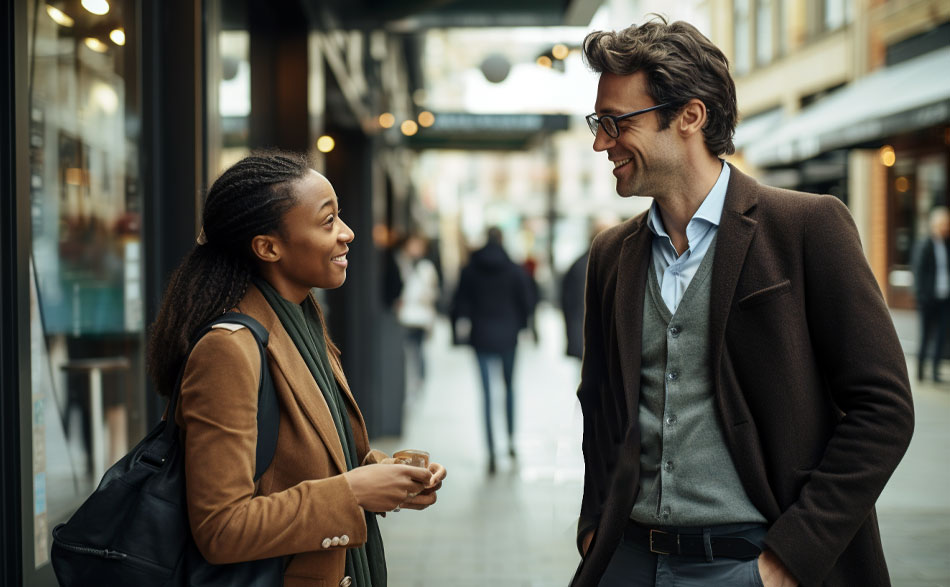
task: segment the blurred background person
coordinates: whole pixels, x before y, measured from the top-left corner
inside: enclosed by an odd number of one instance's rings
[[[535,315],[538,304],[540,300],[540,289],[537,278],[538,260],[530,253],[525,259],[522,266],[528,279],[530,298],[527,319],[527,327],[531,334],[532,340],[537,344],[539,340],[538,332]]]
[[[583,334],[584,300],[587,264],[590,248],[589,244],[587,250],[573,262],[562,278],[560,291],[561,305],[565,325],[566,343],[566,355],[581,359],[583,352]],[[591,243],[598,234],[619,221],[615,216],[598,218],[593,224],[589,239]]]
[[[929,355],[932,359],[932,377],[935,382],[941,381],[939,370],[947,331],[950,326],[950,253],[948,242],[950,235],[950,212],[947,207],[937,206],[931,212],[929,218],[929,234],[919,242],[915,248],[913,258],[914,288],[920,320],[920,344],[918,352],[918,380],[923,381],[925,377],[925,362]],[[928,353],[932,338],[934,343],[932,355]]]
[[[397,305],[397,315],[406,332],[407,373],[409,378],[408,393],[413,394],[421,390],[425,380],[426,370],[423,343],[430,333],[437,314],[436,305],[440,295],[438,275],[434,264],[426,256],[428,245],[427,238],[417,233],[411,233],[403,242],[396,256],[402,281],[402,290]]]
[[[468,342],[475,350],[483,388],[485,428],[489,460],[488,472],[493,475],[496,471],[491,404],[491,366],[495,363],[501,364],[505,388],[507,427],[510,457],[515,458],[514,429],[515,422],[513,376],[516,346],[519,332],[527,326],[528,316],[532,306],[532,295],[528,276],[522,268],[511,260],[502,245],[502,232],[497,226],[487,230],[487,242],[484,247],[472,253],[468,264],[462,269],[453,305],[452,319],[467,318],[471,325]]]

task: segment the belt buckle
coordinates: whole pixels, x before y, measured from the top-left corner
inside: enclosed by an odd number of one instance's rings
[[[680,539],[679,534],[676,534],[676,539],[677,551],[676,553],[664,551],[657,550],[654,546],[654,534],[659,534],[668,535],[672,534],[672,533],[654,529],[650,529],[649,538],[649,548],[651,553],[668,555],[671,554],[678,554],[680,549]]]

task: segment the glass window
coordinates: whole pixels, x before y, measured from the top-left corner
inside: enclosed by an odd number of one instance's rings
[[[251,76],[250,41],[245,3],[213,0],[205,3],[207,33],[206,48],[209,68],[207,133],[209,166],[207,180],[209,184],[226,169],[249,153],[249,138],[251,103]]]
[[[141,212],[142,202],[138,166],[138,76],[135,1],[36,2],[29,1],[29,143],[32,231],[30,285],[33,463],[34,562],[37,567],[47,562],[49,528],[69,515],[95,486],[106,468],[128,451],[130,438],[138,438],[144,431],[143,321]]]
[[[751,0],[735,0],[734,5],[734,53],[733,62],[734,70],[737,75],[742,75],[749,72],[751,65],[750,59],[751,9]]]
[[[829,31],[835,30],[843,26],[847,20],[846,15],[848,0],[824,0],[823,15],[824,30]]]
[[[756,0],[756,61],[757,65],[765,65],[771,62],[773,57],[773,43],[772,12],[772,0]]]
[[[789,5],[788,0],[778,0],[776,8],[777,12],[777,21],[776,25],[777,39],[777,49],[779,57],[787,54],[789,50],[789,20],[788,15]]]

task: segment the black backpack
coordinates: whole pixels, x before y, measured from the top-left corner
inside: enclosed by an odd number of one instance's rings
[[[217,586],[230,585],[271,587],[283,583],[284,557],[214,566],[205,560],[194,543],[189,526],[185,494],[184,453],[175,416],[184,368],[184,361],[168,404],[167,418],[154,427],[140,443],[106,472],[97,488],[66,523],[57,525],[53,530],[52,565],[61,586]],[[279,419],[279,409],[265,354],[268,332],[261,324],[247,315],[230,312],[215,319],[203,327],[193,339],[188,355],[200,338],[216,325],[226,323],[243,325],[252,332],[258,344],[262,364],[258,403],[255,483],[272,461],[276,447]]]

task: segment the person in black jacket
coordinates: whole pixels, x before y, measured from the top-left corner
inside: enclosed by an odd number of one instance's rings
[[[915,248],[912,261],[915,294],[920,318],[920,332],[921,336],[918,354],[918,379],[923,381],[925,374],[925,364],[931,339],[935,339],[934,344],[932,372],[934,381],[940,381],[939,366],[947,331],[950,326],[950,239],[950,213],[947,208],[941,206],[933,209],[930,214],[930,235],[919,242]]]
[[[583,352],[584,299],[588,258],[590,250],[589,245],[587,250],[574,261],[562,278],[561,287],[561,306],[565,324],[566,344],[566,355],[581,359]],[[601,232],[617,223],[617,219],[612,216],[604,216],[593,223],[590,235],[591,241]]]
[[[514,404],[513,375],[516,346],[519,332],[526,327],[531,304],[531,293],[527,276],[523,269],[511,260],[502,246],[502,234],[499,228],[493,226],[487,232],[488,242],[484,247],[472,253],[469,263],[462,270],[453,305],[453,321],[465,317],[471,322],[469,342],[476,352],[484,394],[484,412],[489,458],[489,474],[496,471],[491,415],[490,364],[501,361],[506,391],[506,410],[510,457],[516,456],[514,444]]]

